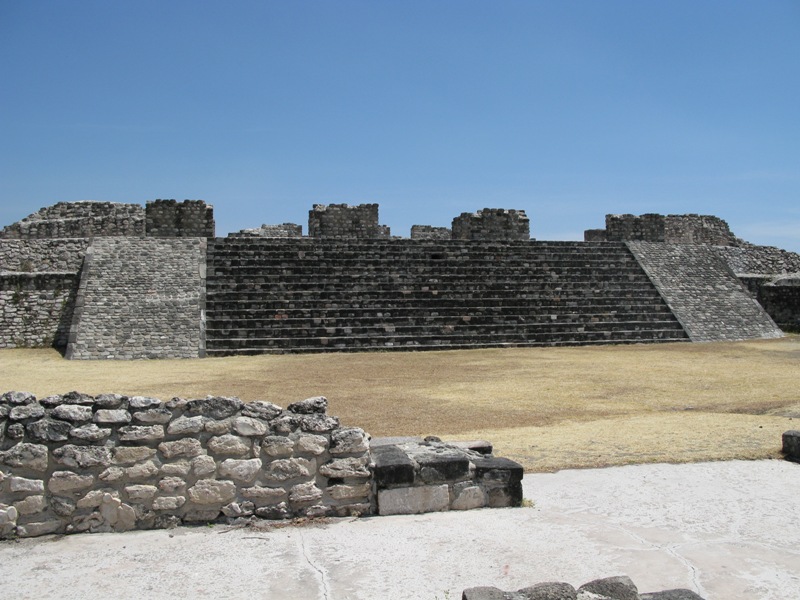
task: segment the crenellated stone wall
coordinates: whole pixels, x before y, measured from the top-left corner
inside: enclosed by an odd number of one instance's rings
[[[379,224],[377,203],[354,206],[343,204],[333,204],[327,205],[315,204],[309,212],[308,235],[313,238],[348,238],[377,239],[390,237],[390,230],[387,226]]]
[[[173,238],[180,237],[215,237],[215,224],[213,214],[213,206],[207,204],[201,200],[185,200],[180,203],[173,199],[167,200],[158,199],[146,203],[146,236],[151,237]]]
[[[475,213],[465,212],[452,220],[452,239],[462,240],[530,240],[530,225],[529,220],[524,210],[489,208],[485,208]]]
[[[46,207],[14,224],[5,227],[0,233],[0,238],[12,239],[91,238],[97,236],[140,236],[145,234],[145,218],[144,209],[141,205],[106,202],[83,201],[79,202],[62,202]]]
[[[69,272],[65,273],[18,273],[0,272],[0,348],[33,347],[54,347],[62,350],[66,348],[78,284],[78,274]]]
[[[25,392],[7,392],[0,397],[0,537],[62,533],[118,531],[169,527],[184,523],[206,523],[255,516],[273,520],[302,516],[346,516],[372,513],[372,496],[368,436],[362,429],[341,426],[338,418],[326,414],[327,400],[318,396],[282,408],[264,401],[245,403],[236,398],[219,397],[191,400],[176,398],[166,402],[147,397],[104,394],[96,397],[75,392],[39,399]]]

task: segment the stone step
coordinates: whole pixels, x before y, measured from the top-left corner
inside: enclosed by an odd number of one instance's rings
[[[270,345],[262,346],[242,344],[235,347],[224,347],[216,343],[208,345],[207,352],[208,356],[245,355],[272,353],[349,352],[378,351],[441,350],[523,347],[550,347],[674,342],[685,342],[689,340],[683,331],[665,330],[644,332],[610,332],[580,337],[573,335],[555,336],[549,335],[544,338],[521,340],[517,339],[511,340],[496,336],[486,336],[481,339],[472,338],[467,340],[461,339],[437,337],[400,339],[396,337],[389,340],[360,339],[356,338],[322,338],[314,340],[305,340],[306,344],[298,344],[294,338],[285,339],[275,338],[268,340]],[[245,342],[254,340],[241,340]]]

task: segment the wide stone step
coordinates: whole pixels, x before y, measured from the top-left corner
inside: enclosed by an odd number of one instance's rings
[[[226,346],[216,343],[208,344],[207,355],[214,356],[250,354],[301,352],[421,350],[441,350],[509,347],[540,347],[675,342],[689,341],[682,330],[665,329],[644,331],[606,331],[579,335],[574,333],[549,334],[523,339],[497,335],[477,336],[434,336],[422,337],[360,338],[351,336],[341,337],[301,338],[272,338],[264,340],[244,339],[235,344],[226,339]]]

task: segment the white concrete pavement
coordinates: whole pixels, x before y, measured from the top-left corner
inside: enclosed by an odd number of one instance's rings
[[[800,598],[800,465],[782,461],[734,461],[678,465],[645,465],[527,475],[523,483],[526,497],[535,503],[531,508],[483,510],[416,515],[333,520],[323,524],[262,530],[218,526],[124,533],[49,537],[0,543],[0,568],[3,598],[268,598],[273,600],[459,599],[464,588],[486,584],[510,591],[544,581],[564,581],[578,586],[593,579],[624,574],[631,577],[642,593],[679,587],[692,589],[708,600]]]

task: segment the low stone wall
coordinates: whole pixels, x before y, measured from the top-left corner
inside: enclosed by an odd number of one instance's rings
[[[307,516],[370,514],[372,497],[368,435],[360,428],[342,427],[338,419],[326,414],[327,399],[315,397],[281,408],[268,402],[244,403],[235,398],[215,397],[193,400],[175,398],[168,402],[146,397],[106,394],[95,397],[74,392],[40,399],[23,392],[7,392],[0,399],[0,536],[36,536],[51,533],[97,532],[170,527],[183,523],[206,523],[253,516],[274,519]]]
[[[446,227],[437,227],[425,225],[412,225],[410,232],[410,238],[413,240],[448,240],[452,239],[452,231]]]
[[[5,227],[0,233],[0,238],[23,239],[67,238],[89,238],[97,236],[141,236],[145,233],[144,210],[141,205],[106,202],[83,201],[79,202],[62,202],[46,207],[14,224]]]
[[[465,212],[452,220],[452,238],[463,240],[530,240],[530,222],[524,210],[489,208],[485,208],[475,213]]]
[[[800,254],[768,246],[758,246],[742,242],[741,246],[736,247],[728,246],[715,248],[716,252],[721,255],[734,272],[738,275],[768,274],[773,275],[791,273],[800,273]]]
[[[64,349],[67,344],[78,284],[78,273],[18,273],[0,272],[0,348],[31,347],[53,347]]]
[[[587,230],[584,235],[586,241],[638,241],[729,246],[739,243],[725,221],[715,216],[691,214],[679,215],[664,215],[649,213],[638,216],[630,214],[616,215],[612,214],[606,215],[606,230]]]
[[[658,592],[640,594],[637,587],[628,576],[617,576],[592,581],[585,584],[576,589],[570,584],[561,582],[552,582],[542,583],[513,592],[506,592],[494,587],[475,587],[463,591],[462,600],[704,600],[701,596],[688,589],[675,589]]]
[[[233,237],[237,238],[242,237],[273,238],[298,238],[302,237],[302,226],[297,224],[289,223],[274,225],[262,224],[259,228],[245,229],[235,232],[230,233],[227,237]]]

